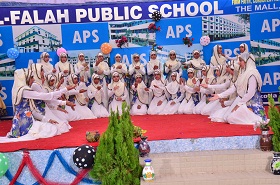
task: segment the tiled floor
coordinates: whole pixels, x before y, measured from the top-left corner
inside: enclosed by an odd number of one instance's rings
[[[176,153],[172,153],[150,154],[149,158],[152,158],[152,165],[155,171],[155,179],[151,182],[146,182],[142,180],[141,184],[144,185],[150,184],[159,185],[200,185],[204,184],[211,185],[253,185],[257,184],[270,185],[280,185],[280,176],[274,175],[270,172],[270,162],[273,156],[273,152],[263,152],[259,150],[223,150],[221,151],[204,151],[198,152]],[[144,159],[140,157],[140,161],[144,166]]]

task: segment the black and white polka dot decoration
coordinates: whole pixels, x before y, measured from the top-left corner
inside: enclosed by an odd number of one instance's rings
[[[152,19],[157,22],[158,21],[162,18],[162,16],[160,12],[161,11],[156,11],[152,13]]]
[[[73,154],[73,161],[75,165],[79,168],[85,169],[88,168],[92,168],[94,164],[95,155],[96,153],[93,147],[89,145],[83,145],[77,148],[76,148]]]

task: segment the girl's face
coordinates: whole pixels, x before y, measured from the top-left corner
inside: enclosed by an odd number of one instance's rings
[[[215,70],[215,72],[216,76],[220,76],[221,74],[220,70]]]
[[[61,62],[64,63],[67,61],[67,57],[66,56],[62,56],[61,58]]]
[[[116,56],[115,58],[116,62],[120,62],[121,61],[121,57],[120,56]]]
[[[99,83],[100,79],[98,78],[94,78],[94,83],[97,84]]]
[[[240,53],[242,53],[246,50],[245,49],[243,45],[239,47],[240,51]]]
[[[113,80],[114,82],[118,82],[120,77],[118,76],[113,76]]]
[[[75,84],[78,84],[78,78],[76,76],[73,80],[74,85]]]
[[[43,59],[46,63],[49,62],[49,56],[47,55],[46,54],[43,58]]]
[[[136,81],[138,84],[142,82],[142,78],[141,77],[137,77],[136,80]]]
[[[201,55],[197,52],[193,54],[193,57],[196,59],[198,59],[200,56]]]
[[[239,62],[238,62],[241,68],[244,69],[246,65],[245,61],[240,57],[239,58]]]
[[[133,58],[136,63],[140,61],[140,60],[139,56],[134,56]]]
[[[102,62],[104,59],[104,57],[102,56],[98,56],[98,61]]]
[[[230,74],[231,69],[230,66],[226,66],[226,73]]]
[[[175,53],[171,53],[170,55],[170,59],[173,60],[177,59],[176,58],[176,54]]]
[[[188,78],[193,78],[194,77],[194,73],[192,72],[188,72]]]
[[[202,72],[203,77],[204,76],[208,75],[207,74],[207,73],[204,69]]]
[[[172,81],[175,81],[176,79],[176,75],[172,75],[171,78]]]
[[[222,47],[218,47],[218,54],[222,54]]]
[[[155,60],[157,57],[157,55],[155,54],[151,54],[151,59]]]
[[[49,81],[49,86],[54,86],[55,82],[55,79],[53,79]]]
[[[84,61],[85,57],[82,55],[80,55],[79,58],[80,61]]]
[[[160,80],[161,76],[160,74],[155,74],[155,78],[156,80]]]
[[[42,84],[44,84],[45,80],[44,72],[42,68],[41,70],[40,75],[41,76]]]

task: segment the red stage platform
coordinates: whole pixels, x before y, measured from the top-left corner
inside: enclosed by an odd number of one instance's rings
[[[225,123],[218,123],[210,121],[207,116],[197,115],[171,115],[163,116],[155,115],[157,116],[146,115],[144,116],[131,116],[134,125],[138,126],[147,131],[148,141],[159,140],[168,140],[179,139],[194,138],[217,137],[241,136],[260,135],[260,130],[254,131],[252,124],[248,126],[240,125],[232,125]],[[70,122],[70,124],[73,128],[67,133],[50,138],[31,141],[19,142],[0,144],[0,152],[11,152],[24,149],[33,150],[51,150],[59,148],[76,147],[85,144],[89,144],[85,137],[86,131],[98,130],[101,134],[105,131],[108,125],[108,118],[99,118],[99,119]],[[0,136],[5,136],[11,127],[11,120],[2,120],[0,123]],[[97,146],[99,143],[89,143],[93,146]]]

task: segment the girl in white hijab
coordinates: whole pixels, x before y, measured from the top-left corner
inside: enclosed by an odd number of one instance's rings
[[[144,65],[141,63],[139,54],[135,53],[136,54],[133,54],[132,64],[129,67],[129,73],[131,76],[130,84],[133,84],[135,81],[135,75],[137,74],[141,74],[142,76],[142,78],[145,82],[145,75],[146,73]]]
[[[79,120],[80,118],[80,116],[76,114],[74,110],[75,104],[66,100],[65,98],[59,98],[58,100],[46,101],[47,104],[50,109],[55,116],[61,120],[65,120],[70,121]],[[57,86],[57,77],[51,74],[48,74],[46,78],[46,83],[45,88],[47,91],[48,92],[54,92],[58,90]],[[65,95],[61,95],[64,97],[65,97]]]
[[[121,116],[122,112],[122,103],[126,101],[127,105],[129,105],[129,97],[127,89],[125,86],[125,83],[120,80],[120,75],[118,72],[114,72],[112,76],[112,81],[108,86],[109,107],[109,112],[113,111],[116,112],[118,111]]]
[[[163,66],[161,62],[157,59],[157,55],[156,51],[151,51],[150,56],[150,60],[147,64],[147,74],[148,82],[147,84],[149,88],[152,81],[153,79],[154,81],[154,71],[158,69],[159,70],[160,70],[162,74],[163,72]]]
[[[171,76],[172,72],[177,72],[179,77],[183,76],[182,75],[182,73],[181,62],[176,59],[176,52],[173,50],[172,49],[169,53],[169,58],[165,64],[164,65],[165,70],[164,70],[167,75],[167,78],[168,82],[171,82]]]
[[[150,88],[152,90],[153,94],[153,98],[149,106],[147,113],[151,115],[155,115],[159,114],[163,111],[166,106],[167,102],[166,95],[165,82],[160,70],[155,70],[154,77],[155,75],[155,79],[152,82]]]
[[[69,63],[71,62],[68,62],[67,59],[68,58],[66,53],[61,53],[59,57],[59,63],[58,61],[55,65],[55,68],[58,74],[59,72],[64,78],[65,83],[67,84],[68,82],[68,75],[72,74],[73,72],[74,74],[73,65]]]
[[[185,97],[178,109],[178,113],[181,114],[192,114],[195,106],[199,101],[199,97],[197,91],[197,87],[199,87],[200,83],[199,79],[194,77],[196,76],[194,74],[195,70],[193,68],[190,68],[187,70],[188,74],[188,79],[186,82],[186,84],[181,83],[181,89],[183,89],[185,93]]]
[[[222,52],[222,46],[220,45],[215,45],[213,49],[213,55],[210,60],[210,67],[214,68],[219,65],[224,65],[226,64],[226,60],[227,60],[225,56]]]
[[[45,75],[51,74],[56,75],[56,71],[57,72],[55,68],[53,66],[49,61],[50,57],[49,53],[45,52],[43,52],[40,56],[40,63],[42,64]]]
[[[135,82],[132,86],[131,88],[132,98],[132,105],[131,112],[130,110],[131,115],[143,115],[147,114],[147,106],[149,103],[149,90],[144,83],[141,74],[137,74],[135,75],[136,79]]]
[[[34,80],[31,70],[22,68],[15,71],[14,74],[14,84],[12,90],[12,102],[14,106],[14,116],[12,122],[12,126],[11,130],[7,135],[7,137],[0,137],[0,143],[9,142],[13,142],[29,140],[33,140],[37,139],[42,138],[52,137],[56,135],[58,131],[56,126],[50,123],[45,122],[37,121],[33,118],[32,111],[29,104],[29,99],[35,99],[48,100],[57,99],[60,95],[68,90],[66,88],[60,91],[49,93],[40,93],[32,91],[30,87]]]
[[[216,65],[215,72],[216,76],[212,84],[212,85],[205,84],[204,86],[202,85],[203,88],[207,87],[210,88],[212,87],[211,91],[216,94],[217,94],[224,91],[229,87],[230,83],[230,76],[228,72],[227,74],[226,67],[227,66],[223,66],[219,65],[217,67]],[[218,99],[215,101],[210,102],[206,105],[205,105],[201,111],[201,114],[204,115],[210,115],[223,107],[221,105]]]
[[[236,91],[238,96],[228,110],[231,112],[227,116],[226,121],[231,124],[241,124],[252,125],[259,121],[266,120],[262,100],[260,93],[262,82],[261,76],[256,67],[254,58],[248,53],[242,53],[239,59],[240,71],[237,80],[234,85],[232,85],[229,89],[222,93],[218,94],[214,94],[212,98],[209,99],[212,101],[221,98],[225,98]]]
[[[85,96],[85,91],[86,93],[87,89],[85,89],[83,83],[79,83],[78,75],[72,74],[70,75],[69,76],[69,80],[68,80],[70,85],[76,85],[75,89],[71,90],[66,93],[66,97],[68,97],[68,101],[69,101],[73,102],[76,106],[75,107],[75,112],[80,115],[81,119],[96,119],[96,117],[91,110],[87,107],[88,97]]]
[[[208,102],[207,98],[210,97],[213,92],[213,90],[208,88],[200,87],[198,92],[200,92],[200,99],[199,103],[195,106],[193,110],[193,114],[201,114],[201,112],[203,108]],[[213,84],[215,78],[213,74],[213,69],[208,65],[207,65],[202,68],[202,80],[201,84]]]
[[[197,50],[193,50],[193,53],[192,51],[193,58],[190,60],[184,63],[184,65],[188,65],[189,66],[195,70],[195,77],[199,79],[203,78],[202,77],[201,71],[202,67],[206,65],[205,61],[200,57],[200,52]]]
[[[161,115],[176,114],[180,105],[180,102],[183,100],[184,96],[184,92],[181,90],[180,85],[180,79],[176,71],[171,74],[171,82],[168,83],[165,88],[166,88],[166,94],[168,102],[167,103],[163,111],[160,113]]]
[[[102,53],[98,53],[97,56],[96,62],[93,65],[93,69],[94,73],[95,73],[100,76],[100,81],[103,85],[107,85],[108,82],[109,84],[110,77],[109,79],[110,73],[110,69],[108,65],[107,61],[104,60],[104,57]]]
[[[211,114],[209,118],[212,120],[210,121],[219,122],[226,122],[224,118],[226,114],[226,113],[230,106],[234,101],[236,97],[236,93],[232,93],[228,98],[220,99],[219,98],[219,102],[222,107],[222,108],[212,113]],[[205,87],[206,88],[224,89],[226,89],[233,85],[235,82],[237,78],[238,74],[239,66],[236,66],[234,61],[232,60],[233,61],[229,61],[226,66],[227,73],[229,73],[231,77],[230,80],[229,80],[222,84],[216,85],[201,84],[201,86]]]
[[[121,62],[122,59],[120,54],[116,54],[115,57],[115,65],[114,63],[111,67],[111,74],[115,73],[113,72],[118,72],[120,75],[120,79],[122,82],[126,82],[125,78],[126,78],[127,71],[127,67],[126,64]]]
[[[108,103],[108,98],[106,94],[105,95],[101,82],[100,84],[100,79],[98,75],[97,74],[93,74],[92,77],[92,81],[90,85],[88,87],[88,92],[87,90],[89,101],[89,107],[93,113],[97,118],[104,117],[108,117],[109,115],[109,114],[106,108],[106,107],[108,107],[103,105]]]
[[[66,105],[66,101],[56,100],[46,100],[44,101],[40,99],[33,99],[35,100],[30,100],[30,105],[32,109],[32,113],[35,118],[39,117],[39,120],[41,120],[45,122],[47,120],[51,120],[48,122],[54,123],[58,130],[57,134],[60,134],[68,132],[71,127],[68,123],[68,121],[63,119],[61,119],[55,115],[49,107],[57,106],[61,105],[65,106]],[[31,89],[34,91],[41,92],[47,92],[45,88],[43,86],[45,79],[45,77],[42,64],[38,63],[36,64],[32,64],[31,66],[31,70],[34,75],[34,81],[31,85]]]
[[[79,76],[81,78],[83,78],[85,83],[88,83],[88,79],[90,76],[89,66],[87,62],[85,61],[85,57],[83,53],[79,53],[78,57],[78,61],[74,66],[75,74]]]

